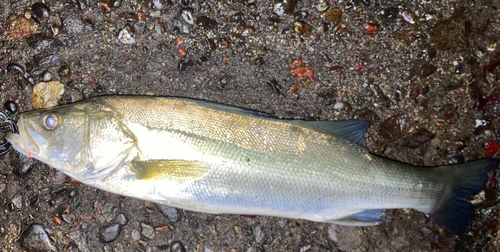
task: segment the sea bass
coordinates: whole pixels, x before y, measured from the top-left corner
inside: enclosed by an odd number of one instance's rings
[[[7,139],[17,151],[41,161],[88,185],[114,193],[200,212],[275,216],[358,226],[374,225],[386,221],[381,216],[384,209],[411,208],[425,213],[455,234],[463,234],[474,218],[474,208],[468,201],[485,186],[488,172],[498,168],[499,160],[488,158],[457,165],[428,168],[418,167],[370,154],[364,146],[366,132],[370,125],[368,121],[354,120],[336,122],[322,121],[283,120],[261,113],[192,99],[129,96],[105,96],[54,108],[22,113],[18,119],[19,134],[8,134]]]

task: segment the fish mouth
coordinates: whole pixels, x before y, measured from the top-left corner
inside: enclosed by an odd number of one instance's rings
[[[6,133],[6,140],[11,143],[14,149],[19,152],[29,157],[33,157],[39,154],[39,147],[28,134],[28,130],[26,128],[24,121],[23,115],[20,115],[20,119],[18,121],[19,135],[11,132]]]

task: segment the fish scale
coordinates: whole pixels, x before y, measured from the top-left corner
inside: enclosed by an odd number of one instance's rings
[[[426,213],[456,234],[462,233],[474,217],[472,205],[456,195],[473,196],[484,187],[487,172],[498,167],[498,159],[485,159],[454,166],[427,168],[418,167],[370,154],[364,146],[364,134],[369,126],[366,122],[357,120],[334,122],[310,122],[298,120],[281,120],[265,114],[191,99],[129,96],[106,96],[56,108],[23,113],[19,121],[20,135],[11,134],[6,137],[18,151],[36,158],[87,184],[110,192],[201,212],[264,215],[304,219],[350,225],[373,225],[385,221],[379,217],[383,209],[412,208]],[[53,130],[45,130],[43,120],[48,116],[60,118],[59,125]],[[463,217],[466,224],[457,224]],[[57,139],[73,139],[61,142]]]

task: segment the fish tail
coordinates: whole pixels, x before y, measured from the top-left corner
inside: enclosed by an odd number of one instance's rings
[[[444,194],[442,199],[434,209],[428,215],[438,224],[445,227],[455,234],[460,236],[464,235],[466,229],[471,226],[475,216],[475,212],[473,206],[469,201],[484,188],[488,178],[488,173],[498,168],[500,160],[492,158],[479,159],[481,160],[470,161],[462,164],[450,166],[443,166],[438,168],[449,178],[449,183],[451,183],[450,190]]]

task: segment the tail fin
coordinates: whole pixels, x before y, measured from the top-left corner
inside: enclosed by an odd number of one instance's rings
[[[452,189],[452,193],[445,195],[440,206],[428,215],[437,223],[445,227],[455,234],[460,236],[464,235],[466,229],[471,225],[475,215],[473,206],[469,201],[472,197],[480,192],[484,188],[488,178],[487,173],[494,170],[499,166],[500,160],[492,158],[479,159],[481,160],[470,161],[462,164],[450,166],[443,166],[436,169],[441,169],[451,177]]]

